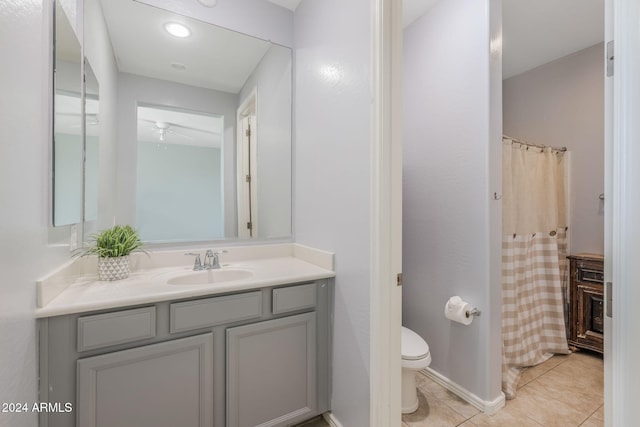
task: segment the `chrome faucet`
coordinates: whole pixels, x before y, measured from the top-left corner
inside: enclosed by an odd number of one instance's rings
[[[225,250],[214,252],[210,249],[206,251],[203,268],[206,269],[220,269],[221,267],[219,261],[219,255],[228,252]]]
[[[219,255],[223,253],[227,253],[226,250],[215,252],[209,249],[205,254],[204,262],[201,262],[200,253],[187,253],[184,255],[195,256],[193,271],[216,269],[220,269],[221,267],[219,261]]]
[[[184,255],[191,256],[195,256],[193,271],[199,271],[204,269],[204,268],[201,262],[200,254],[198,253],[187,253]]]

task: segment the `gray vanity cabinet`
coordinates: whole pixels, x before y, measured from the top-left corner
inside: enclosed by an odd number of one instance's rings
[[[39,319],[40,381],[39,401],[64,406],[70,404],[72,411],[40,412],[39,427],[218,427],[261,426],[284,427],[330,410],[332,279],[269,287],[236,292]]]
[[[245,427],[285,425],[287,421],[297,419],[307,414],[313,414],[316,409],[316,316],[313,312],[227,329],[227,427]]]
[[[213,355],[213,335],[209,333],[82,359],[77,362],[78,408],[77,406],[78,426],[89,427],[131,426],[140,427],[208,427],[212,426],[213,392],[212,359]]]

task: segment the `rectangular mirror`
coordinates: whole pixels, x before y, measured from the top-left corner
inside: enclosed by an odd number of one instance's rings
[[[289,48],[131,0],[85,0],[85,31],[96,41],[85,44],[85,55],[90,58],[104,58],[97,73],[100,80],[100,92],[109,95],[105,101],[106,112],[100,114],[100,126],[113,137],[99,144],[111,144],[106,150],[116,154],[112,164],[100,162],[100,198],[104,190],[115,195],[113,212],[105,219],[105,208],[97,212],[98,224],[125,223],[136,225],[147,242],[203,241],[245,238],[282,238],[291,236],[291,161],[292,57]],[[189,35],[182,38],[169,33],[167,24],[182,24]],[[114,58],[115,76],[101,78],[111,72],[105,64],[108,58]],[[249,115],[252,125],[250,132],[247,123]],[[105,34],[98,34],[101,24]]]
[[[67,14],[59,1],[54,2],[54,70],[53,177],[52,220],[54,226],[82,223],[83,181],[83,129],[82,100],[81,47]]]

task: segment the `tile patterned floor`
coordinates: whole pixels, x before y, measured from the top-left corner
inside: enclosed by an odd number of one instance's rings
[[[602,427],[604,423],[603,394],[603,362],[600,356],[587,352],[579,352],[564,356],[555,356],[542,364],[528,369],[522,375],[518,386],[517,397],[513,400],[508,400],[505,407],[491,417],[485,415],[421,373],[417,373],[417,378],[420,406],[417,412],[402,416],[402,427],[542,427]],[[330,426],[319,416],[298,426],[301,427],[326,427]]]
[[[417,412],[403,416],[403,427],[483,427],[488,426],[517,427],[602,427],[604,423],[603,396],[603,362],[601,357],[588,352],[579,352],[564,356],[555,356],[543,364],[527,369],[521,377],[516,398],[507,402],[505,407],[492,416],[486,416],[473,407],[428,378],[424,375],[419,373],[417,378],[420,406]]]

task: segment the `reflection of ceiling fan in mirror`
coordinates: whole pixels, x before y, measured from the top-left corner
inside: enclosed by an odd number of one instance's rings
[[[191,140],[199,137],[203,137],[217,135],[218,133],[212,131],[189,126],[182,125],[165,121],[158,121],[143,119],[140,120],[150,124],[151,130],[154,134],[158,136],[160,141],[164,142],[169,135],[174,135],[181,138],[185,138]]]
[[[177,132],[172,129],[176,126],[170,124],[166,122],[158,121],[154,122],[155,128],[155,132],[158,133],[160,141],[165,141],[166,135],[169,134],[173,134],[179,137],[187,138],[188,139],[192,139],[191,137],[185,134]]]
[[[138,141],[150,142],[175,145],[185,145],[206,148],[220,148],[221,146],[224,128],[223,119],[218,116],[203,114],[196,112],[179,111],[149,106],[138,106],[137,117],[137,123]]]
[[[212,129],[204,129],[197,127],[184,124],[179,124],[174,121],[147,119],[139,118],[139,129],[142,133],[142,135],[146,134],[149,139],[169,144],[190,145],[206,147],[212,147],[220,144],[215,143],[220,140],[220,133]]]

